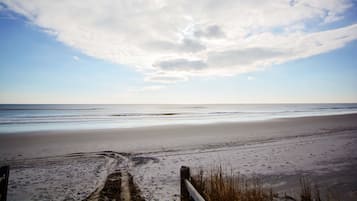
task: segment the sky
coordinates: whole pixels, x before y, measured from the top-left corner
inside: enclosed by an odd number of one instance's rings
[[[90,0],[84,1],[0,0],[0,103],[33,104],[41,103],[80,104],[123,104],[152,103],[164,104],[213,103],[320,103],[357,102],[357,1],[343,0],[313,0],[309,1],[285,0],[262,1],[256,0],[228,0],[223,2],[219,0],[112,0],[100,1]]]

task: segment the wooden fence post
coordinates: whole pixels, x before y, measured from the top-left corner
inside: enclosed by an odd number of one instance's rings
[[[7,197],[7,190],[9,174],[9,168],[10,170],[9,166],[4,166],[0,167],[0,201],[6,201]]]
[[[181,166],[180,171],[180,179],[181,187],[180,185],[181,191],[181,201],[188,201],[190,200],[188,191],[187,190],[185,182],[186,178],[188,180],[190,180],[190,171],[189,167],[183,166]]]

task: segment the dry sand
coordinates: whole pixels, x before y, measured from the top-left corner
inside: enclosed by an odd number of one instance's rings
[[[273,184],[277,190],[293,190],[296,185],[296,179],[300,174],[305,174],[327,187],[336,189],[335,193],[347,200],[356,200],[357,182],[353,179],[357,174],[355,167],[357,163],[357,114],[279,119],[266,121],[199,125],[181,125],[120,129],[65,131],[37,132],[0,134],[0,164],[10,164],[12,168],[9,186],[9,200],[37,199],[39,195],[44,194],[48,197],[41,197],[42,200],[59,200],[68,199],[81,200],[104,183],[104,178],[114,170],[124,168],[132,174],[147,199],[168,200],[178,200],[179,182],[178,170],[181,165],[188,165],[194,168],[204,167],[208,168],[215,165],[220,164],[245,174],[258,174],[265,178],[267,183]],[[107,150],[115,151],[113,153],[105,152]],[[72,155],[76,152],[81,153]]]

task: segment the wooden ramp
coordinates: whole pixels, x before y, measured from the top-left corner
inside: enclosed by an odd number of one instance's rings
[[[85,201],[121,201],[144,201],[144,199],[140,196],[138,192],[140,192],[134,184],[131,175],[125,170],[118,170],[108,176],[104,185],[104,186],[100,187],[89,196]]]
[[[121,180],[121,201],[131,201],[131,195],[129,181],[129,176],[127,172],[125,170],[123,173],[122,171]]]

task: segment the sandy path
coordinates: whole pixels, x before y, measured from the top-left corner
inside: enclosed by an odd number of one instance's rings
[[[11,166],[10,173],[8,200],[12,201],[23,200],[49,200],[53,201],[68,200],[75,200],[96,201],[103,200],[132,201],[131,189],[136,188],[130,180],[129,172],[132,165],[131,156],[127,154],[108,151],[103,152],[77,153],[61,156],[47,157],[6,161]],[[138,198],[138,195],[134,194],[134,198]],[[134,190],[138,193],[138,188]]]
[[[10,174],[8,192],[8,200],[79,200],[83,200],[88,197],[91,193],[104,186],[107,176],[112,173],[117,169],[122,167],[123,160],[120,155],[114,152],[91,152],[89,153],[77,153],[60,156],[46,157],[27,159],[20,159],[8,161],[1,161],[1,163],[10,165]]]

